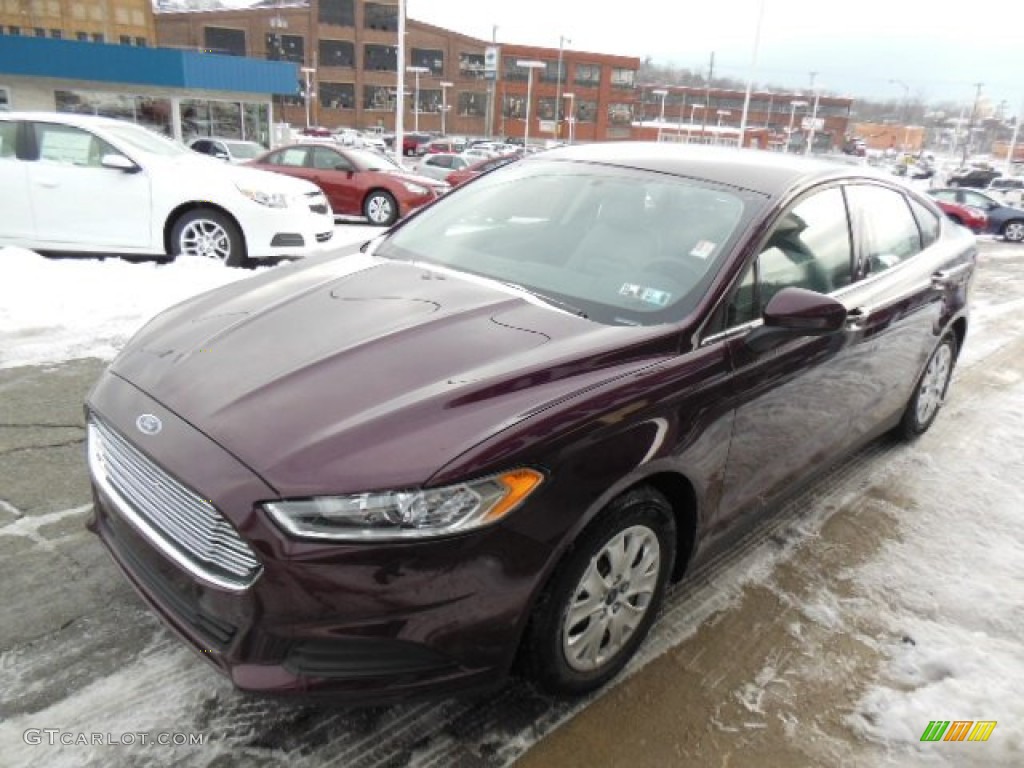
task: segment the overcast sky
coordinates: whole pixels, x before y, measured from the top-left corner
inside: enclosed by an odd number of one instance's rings
[[[911,93],[928,101],[944,99],[970,103],[975,93],[974,82],[984,82],[982,93],[995,104],[1006,99],[1008,113],[1019,113],[1024,95],[1024,4],[1014,0],[974,3],[945,0],[859,0],[842,4],[833,0],[766,0],[756,81],[806,89],[813,69],[821,86],[844,95],[903,99],[903,88],[889,80],[905,81]],[[570,49],[652,57],[657,62],[705,69],[711,52],[716,51],[716,73],[746,79],[750,66],[760,0],[640,0],[633,2],[598,0],[407,0],[407,16],[489,40],[496,24],[498,41],[558,47],[560,34],[571,39]]]

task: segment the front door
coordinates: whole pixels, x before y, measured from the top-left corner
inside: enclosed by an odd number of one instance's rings
[[[74,245],[109,248],[147,249],[151,244],[151,202],[150,179],[146,171],[131,173],[101,166],[102,156],[122,153],[101,138],[84,129],[55,123],[35,122],[33,126],[37,156],[36,161],[27,163],[29,193],[36,223],[37,241],[59,247]]]
[[[30,246],[35,237],[34,219],[28,193],[28,162],[19,158],[17,150],[17,139],[21,123],[13,120],[0,120],[0,244],[19,245]]]

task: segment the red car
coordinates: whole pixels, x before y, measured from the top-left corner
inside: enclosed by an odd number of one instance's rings
[[[974,207],[957,203],[948,202],[935,199],[934,201],[951,220],[968,228],[976,234],[984,232],[988,224],[988,216],[982,211]]]
[[[451,172],[446,178],[447,183],[454,187],[480,175],[496,169],[520,159],[521,156],[517,154],[509,154],[494,158],[490,158],[484,159],[465,168]]]
[[[324,191],[336,215],[365,216],[372,224],[387,226],[437,198],[451,188],[447,183],[407,172],[383,155],[370,150],[337,147],[321,144],[296,144],[269,151],[249,164],[257,167],[312,181]]]

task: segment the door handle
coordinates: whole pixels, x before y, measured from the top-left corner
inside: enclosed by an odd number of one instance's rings
[[[974,266],[970,264],[962,264],[948,269],[939,270],[933,273],[931,277],[931,281],[932,287],[941,290],[946,288],[962,273]]]
[[[858,331],[863,329],[868,315],[868,310],[863,307],[857,307],[848,311],[845,323],[845,329],[852,331]]]

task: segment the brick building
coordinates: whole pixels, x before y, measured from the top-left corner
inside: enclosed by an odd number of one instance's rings
[[[443,123],[448,134],[522,136],[525,131],[525,104],[529,74],[516,63],[527,58],[546,64],[533,75],[530,137],[567,139],[571,108],[575,138],[582,140],[628,138],[635,107],[635,83],[639,58],[500,44],[496,77],[491,81],[485,69],[485,54],[490,43],[412,19],[407,20],[406,65],[426,70],[406,77],[406,130],[439,131],[442,127],[442,108],[447,107]],[[310,108],[312,124],[393,130],[397,84],[397,4],[359,0],[282,0],[239,10],[157,12],[155,21],[160,45],[291,62],[313,69]],[[297,82],[297,94],[277,105],[277,114],[294,125],[305,124],[305,104]],[[562,100],[562,111],[555,110],[557,100]]]
[[[140,46],[154,45],[155,37],[151,0],[4,0],[0,5],[0,35],[46,38]]]

